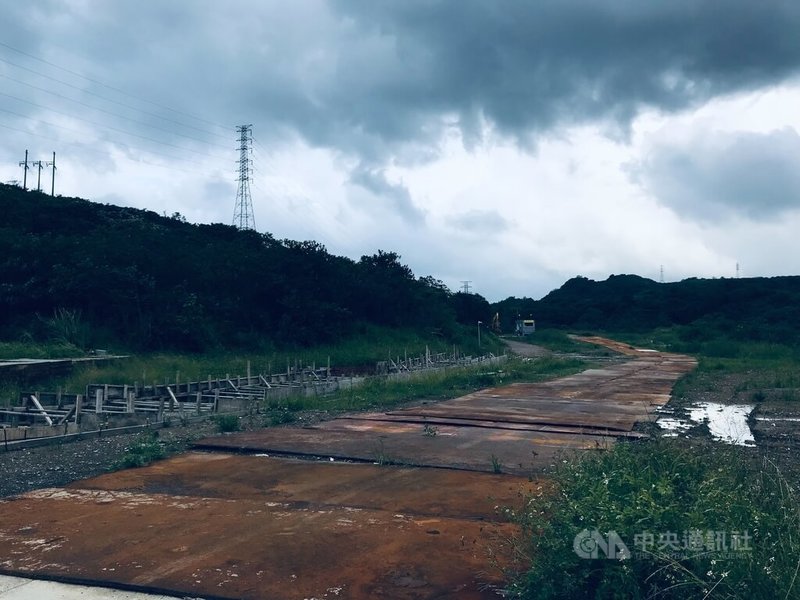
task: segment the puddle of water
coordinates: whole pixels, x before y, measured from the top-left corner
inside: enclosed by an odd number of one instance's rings
[[[746,446],[755,446],[755,439],[746,420],[753,409],[753,405],[727,405],[711,402],[701,402],[689,408],[689,421],[670,417],[661,417],[656,421],[659,426],[666,431],[667,436],[674,437],[696,425],[707,421],[711,436],[717,440],[732,444]]]
[[[677,437],[681,432],[689,430],[692,426],[690,423],[673,417],[662,417],[657,420],[657,424],[663,429],[666,430],[665,437]]]

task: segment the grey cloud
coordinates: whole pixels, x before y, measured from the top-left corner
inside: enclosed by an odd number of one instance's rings
[[[674,112],[717,95],[769,85],[797,73],[800,62],[800,3],[788,0],[757,3],[748,0],[722,2],[613,0],[538,1],[484,0],[376,2],[372,0],[213,3],[184,0],[158,4],[121,0],[78,8],[56,21],[55,31],[42,23],[41,31],[66,44],[80,30],[81,46],[70,51],[103,58],[104,77],[115,85],[193,113],[213,114],[219,122],[254,122],[263,142],[297,132],[314,145],[334,148],[371,162],[427,160],[435,156],[443,133],[455,121],[468,145],[480,144],[483,122],[529,146],[539,134],[564,125],[602,120],[623,130],[644,106]]]
[[[253,122],[255,135],[265,146],[280,145],[298,135],[312,145],[329,148],[368,165],[413,164],[437,158],[444,133],[458,127],[468,148],[482,144],[484,124],[530,148],[541,135],[566,125],[599,122],[623,135],[631,120],[646,107],[672,112],[700,104],[715,96],[770,85],[797,74],[800,63],[800,4],[792,0],[705,2],[695,1],[588,0],[560,1],[474,0],[377,2],[370,0],[245,1],[173,0],[167,3],[130,0],[67,3],[41,0],[0,22],[0,36],[21,48],[136,95],[229,126],[229,132],[206,122],[188,121],[223,137],[179,126],[187,117],[150,104],[136,104],[174,121],[155,120],[174,135],[115,119],[38,93],[32,97],[51,106],[218,157],[234,147],[233,125]],[[203,160],[202,156],[115,133],[109,137],[170,155]],[[113,96],[110,89],[72,78],[91,91]],[[178,136],[177,132],[201,138],[205,147]],[[132,113],[137,119],[150,122],[153,117]],[[10,37],[19,29],[26,37]]]
[[[507,219],[494,210],[473,210],[461,214],[455,215],[449,219],[450,225],[459,230],[474,234],[498,234],[508,229],[510,225]]]
[[[388,201],[391,210],[409,223],[417,225],[424,223],[425,217],[423,212],[415,205],[407,188],[402,184],[391,183],[387,179],[385,173],[382,169],[368,167],[361,165],[351,172],[350,182],[365,189],[373,194],[381,200]]]
[[[702,221],[711,222],[739,216],[755,220],[768,220],[776,218],[787,211],[800,208],[800,137],[794,129],[787,128],[763,134],[749,132],[709,134],[700,136],[684,145],[660,145],[655,147],[645,160],[632,168],[633,177],[662,203],[682,215]]]
[[[476,113],[499,129],[525,143],[535,141],[536,134],[560,125],[599,120],[611,121],[623,127],[645,106],[677,111],[719,94],[762,86],[794,74],[800,63],[800,38],[795,34],[800,23],[800,5],[789,1],[760,4],[744,0],[722,3],[688,1],[663,2],[617,1],[533,2],[466,0],[457,2],[345,0],[335,3],[339,12],[355,22],[364,37],[376,36],[391,43],[395,51],[374,57],[368,64],[391,76],[375,78],[360,78],[364,60],[342,55],[340,75],[353,107],[352,117],[367,130],[380,132],[385,139],[421,139],[418,118],[425,114],[429,129],[441,114],[456,114],[467,139],[478,137]]]

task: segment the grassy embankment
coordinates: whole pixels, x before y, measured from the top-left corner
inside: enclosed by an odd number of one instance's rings
[[[327,366],[329,358],[332,368],[340,371],[355,368],[368,371],[375,368],[375,361],[424,355],[427,346],[431,353],[445,352],[452,353],[455,347],[460,354],[477,355],[488,352],[503,353],[503,345],[496,337],[484,334],[480,349],[470,327],[465,329],[454,339],[446,341],[436,336],[425,336],[410,330],[395,330],[386,328],[368,327],[359,335],[346,339],[335,345],[289,348],[285,347],[266,352],[217,352],[198,354],[157,353],[133,355],[123,360],[78,367],[66,375],[33,380],[16,379],[0,381],[0,405],[6,405],[22,391],[26,391],[32,387],[42,390],[55,390],[60,386],[64,392],[81,393],[89,383],[125,384],[175,381],[177,375],[181,381],[194,381],[231,375],[245,375],[249,361],[253,373],[282,372],[290,365],[309,366],[314,364],[318,367]],[[83,356],[82,352],[73,346],[63,343],[38,344],[25,342],[0,342],[0,358],[61,358]],[[114,349],[114,353],[127,354],[123,349]]]
[[[800,598],[800,507],[795,490],[772,460],[756,449],[735,447],[709,441],[659,438],[636,443],[619,443],[604,453],[590,453],[552,467],[549,474],[553,484],[527,500],[524,510],[511,515],[524,530],[519,545],[520,556],[532,566],[515,580],[514,593],[524,598]],[[798,349],[791,346],[735,341],[720,334],[686,340],[678,328],[657,330],[646,335],[605,335],[641,346],[692,354],[699,358],[698,369],[679,380],[672,397],[695,399],[724,386],[726,395],[753,402],[788,401],[799,399]],[[572,547],[576,536],[583,531],[616,532],[634,554],[631,560],[581,559]],[[746,531],[748,549],[722,552],[723,536],[730,551],[733,535],[738,535],[740,544]],[[653,534],[652,544],[642,545],[643,536]],[[557,346],[560,334],[553,334]]]

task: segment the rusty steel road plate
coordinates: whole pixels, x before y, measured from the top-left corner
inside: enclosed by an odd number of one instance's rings
[[[633,429],[635,422],[651,420],[655,410],[667,402],[673,382],[696,365],[692,358],[632,348],[628,345],[591,338],[624,354],[626,360],[550,382],[510,385],[479,391],[454,400],[381,413],[353,414],[307,428],[280,428],[206,438],[197,447],[214,452],[191,452],[144,468],[127,470],[75,483],[65,488],[39,490],[0,501],[0,573],[47,578],[200,598],[291,599],[317,598],[458,599],[497,598],[504,579],[502,568],[511,564],[513,527],[496,508],[520,506],[527,494],[548,484],[536,479],[537,471],[565,453],[605,447],[619,438],[642,436]]]
[[[668,402],[671,389],[677,379],[694,368],[696,362],[690,357],[641,349],[599,338],[582,338],[593,343],[603,343],[631,359],[551,381],[531,384],[519,383],[482,390],[452,400],[381,413],[358,414],[321,423],[312,427],[270,429],[201,440],[196,447],[209,450],[226,450],[341,459],[494,472],[499,471],[520,475],[533,475],[565,452],[606,447],[619,437],[636,437],[642,435],[632,431],[636,423],[655,420],[656,410]]]
[[[0,501],[0,572],[206,598],[285,599],[381,598],[394,599],[448,598],[495,598],[504,578],[500,567],[510,564],[509,540],[515,529],[494,510],[498,506],[519,506],[522,495],[536,485],[523,478],[456,471],[307,461],[193,452],[148,467],[113,473],[57,489],[45,489]]]

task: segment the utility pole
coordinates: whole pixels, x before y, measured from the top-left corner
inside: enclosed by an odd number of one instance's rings
[[[39,192],[41,191],[41,173],[45,165],[45,164],[42,160],[32,162],[33,166],[38,168],[37,187],[36,191]]]
[[[462,289],[463,293],[468,294],[470,293],[470,288],[471,280],[463,280],[460,282],[464,285],[462,285]]]
[[[52,161],[46,162],[46,166],[51,166],[52,168],[51,194],[51,197],[54,197],[54,185],[55,181],[56,163],[56,154],[54,150],[53,157]]]
[[[250,188],[252,160],[252,124],[237,126],[236,130],[239,135],[239,172],[236,202],[232,224],[240,229],[255,229],[255,225]]]
[[[23,188],[24,191],[27,191],[27,173],[29,169],[28,162],[28,151],[26,148],[25,153],[25,159],[23,162],[19,162],[19,166],[24,167]]]
[[[481,329],[482,321],[478,320],[480,321],[477,321],[477,335],[478,347],[480,350],[481,344]]]
[[[664,283],[664,269],[663,265],[661,265],[660,270],[660,282],[663,283]]]
[[[736,278],[738,279],[740,276],[740,265],[738,261],[736,264]]]

